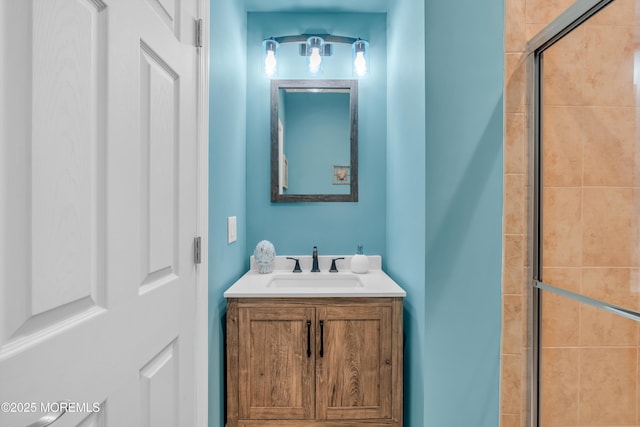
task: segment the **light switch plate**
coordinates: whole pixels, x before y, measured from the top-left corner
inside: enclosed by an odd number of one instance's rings
[[[228,243],[232,243],[236,241],[237,239],[237,220],[236,216],[229,216],[228,219],[227,223],[228,227]]]

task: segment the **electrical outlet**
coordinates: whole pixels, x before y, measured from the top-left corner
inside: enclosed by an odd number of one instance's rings
[[[235,242],[237,239],[237,220],[236,216],[229,216],[228,219],[227,223],[228,227],[227,226],[228,232],[228,242],[229,244]]]

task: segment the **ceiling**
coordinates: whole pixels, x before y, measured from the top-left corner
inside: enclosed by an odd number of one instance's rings
[[[245,4],[247,12],[333,12],[382,13],[387,12],[390,4],[392,0],[245,0]]]

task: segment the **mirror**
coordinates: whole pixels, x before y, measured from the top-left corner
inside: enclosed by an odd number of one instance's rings
[[[357,80],[271,80],[271,202],[356,202],[358,198],[357,159],[358,122],[357,117]]]

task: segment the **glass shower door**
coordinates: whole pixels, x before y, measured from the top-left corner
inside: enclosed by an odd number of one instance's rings
[[[536,296],[536,334],[534,345],[537,376],[537,424],[542,427],[579,426],[640,426],[640,160],[638,108],[639,95],[637,77],[640,73],[640,34],[637,17],[640,12],[635,0],[593,1],[591,10],[570,21],[571,9],[562,19],[567,25],[563,27],[556,23],[557,34],[539,47],[535,54],[536,90],[534,94],[536,121],[534,200],[533,271]]]

